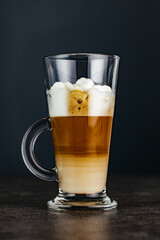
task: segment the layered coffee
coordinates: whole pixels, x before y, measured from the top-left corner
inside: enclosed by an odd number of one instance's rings
[[[49,113],[51,118],[52,129],[52,133],[56,162],[56,166],[58,170],[59,178],[59,186],[64,192],[76,194],[88,194],[101,192],[104,188],[106,184],[110,143],[114,105],[115,98],[113,92],[109,86],[105,86],[95,85],[91,79],[81,78],[75,84],[67,83],[55,83],[47,92],[49,109]]]

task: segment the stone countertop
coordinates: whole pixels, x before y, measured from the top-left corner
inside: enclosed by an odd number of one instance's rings
[[[118,201],[118,206],[117,210],[107,211],[87,211],[81,210],[57,212],[49,211],[46,205],[47,201],[54,198],[57,193],[57,184],[53,182],[46,182],[33,177],[24,177],[0,178],[0,240],[10,240],[14,239],[19,240],[39,240],[43,239],[66,240],[78,239],[87,240],[107,240],[144,239],[151,240],[160,239],[160,176],[125,176],[109,176],[108,183],[108,196]]]

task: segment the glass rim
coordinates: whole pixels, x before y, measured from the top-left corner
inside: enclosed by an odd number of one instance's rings
[[[96,53],[66,53],[64,54],[60,54],[44,56],[43,59],[43,60],[47,60],[51,59],[56,60],[65,60],[82,61],[90,60],[101,59],[115,59],[119,60],[121,58],[117,55],[106,54]],[[74,57],[76,58],[71,59],[68,57]],[[85,58],[89,57],[88,58],[88,59]]]

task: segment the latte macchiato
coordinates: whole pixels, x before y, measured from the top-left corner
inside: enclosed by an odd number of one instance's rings
[[[99,85],[95,85],[91,79],[81,78],[74,84],[68,83],[56,82],[47,92],[49,110],[50,118],[51,118],[52,132],[56,161],[56,166],[58,170],[59,178],[59,186],[64,192],[76,194],[88,194],[101,192],[104,188],[106,184],[106,179],[108,164],[111,133],[115,98],[114,94],[110,87],[105,85],[101,86]]]

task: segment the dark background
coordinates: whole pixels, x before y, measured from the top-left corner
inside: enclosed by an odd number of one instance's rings
[[[158,173],[160,165],[159,152],[159,130],[160,126],[159,97],[160,79],[159,75],[160,31],[160,22],[159,13],[160,5],[158,1],[134,0],[130,1],[126,0],[103,0],[96,1],[92,0],[31,0],[23,1],[18,0],[10,1],[0,1],[0,56],[1,90],[0,98],[1,108],[1,116],[0,120],[1,130],[0,138],[1,152],[1,160],[0,175],[17,175],[30,174],[23,162],[20,150],[21,141],[24,133],[31,124],[37,120],[42,118],[48,116],[43,78],[42,57],[45,55],[74,52],[92,52],[110,54],[116,54],[121,57],[118,88],[110,158],[110,173]],[[52,141],[49,132],[39,136],[36,146],[36,154],[39,160],[44,164],[51,167],[53,162]]]

